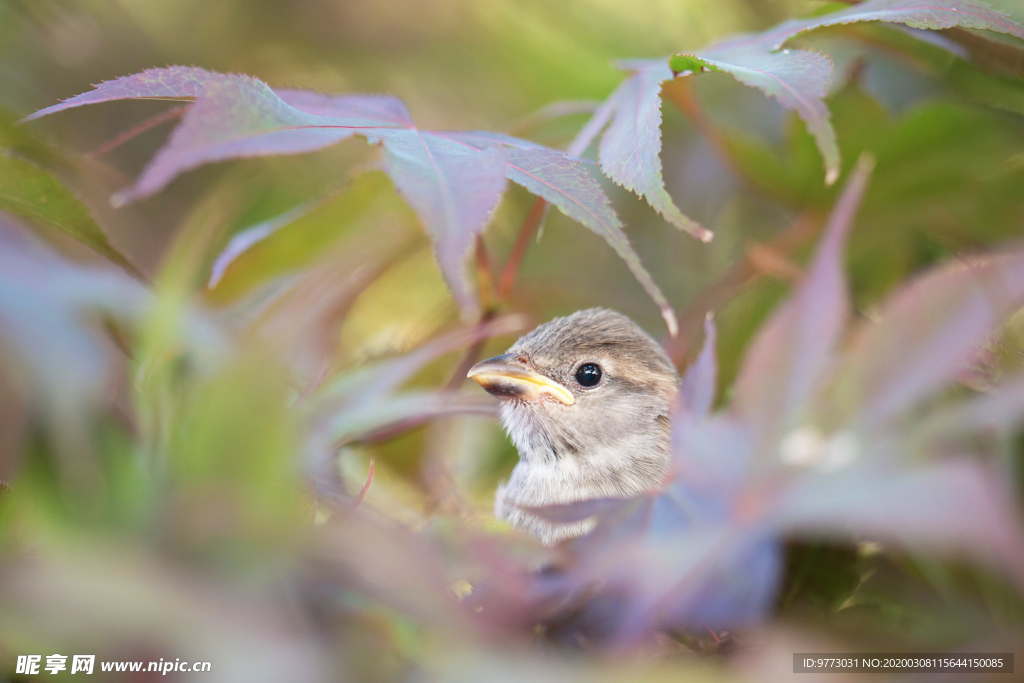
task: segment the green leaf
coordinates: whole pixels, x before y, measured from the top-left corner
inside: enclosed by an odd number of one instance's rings
[[[79,200],[54,176],[31,163],[0,152],[0,208],[30,221],[35,224],[55,229],[74,238],[137,276],[137,269],[112,245],[86,205]]]
[[[215,303],[228,303],[276,277],[309,265],[329,251],[340,239],[358,232],[359,226],[368,227],[368,223],[385,215],[389,224],[412,225],[415,219],[406,205],[399,201],[383,173],[373,172],[359,175],[342,192],[306,203],[236,233],[218,255],[212,268],[208,285],[208,298]]]
[[[0,106],[0,149],[7,149],[22,158],[34,161],[51,167],[61,165],[66,163],[58,153],[29,133],[25,127],[17,125],[17,117],[5,108]]]

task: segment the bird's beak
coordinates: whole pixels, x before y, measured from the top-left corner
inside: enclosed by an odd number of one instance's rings
[[[575,401],[573,394],[562,385],[539,373],[518,360],[517,354],[506,354],[481,361],[471,368],[468,375],[494,396],[501,398],[514,398],[531,401],[537,400],[546,395],[565,405],[573,405]]]

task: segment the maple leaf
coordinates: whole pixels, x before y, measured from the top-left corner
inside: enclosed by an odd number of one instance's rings
[[[121,203],[155,194],[180,173],[203,164],[233,158],[302,153],[321,149],[356,135],[384,148],[384,169],[433,237],[438,262],[448,285],[464,311],[471,312],[477,307],[462,273],[465,256],[503,194],[508,180],[522,185],[607,240],[661,310],[671,333],[677,328],[672,308],[633,250],[605,193],[586,167],[561,152],[509,136],[486,132],[422,131],[416,127],[401,99],[382,95],[331,95],[292,89],[275,90],[250,76],[220,74],[192,67],[155,69],[103,83],[92,90],[30,115],[27,121],[77,106],[121,99],[153,99],[194,100],[165,144],[146,167],[134,185],[115,195]]]
[[[675,205],[665,189],[660,158],[661,146],[661,84],[674,76],[664,61],[637,61],[622,62],[621,68],[633,72],[599,108],[568,149],[570,156],[581,155],[593,139],[607,126],[601,139],[598,156],[602,171],[616,183],[642,197],[669,222],[704,242],[709,242],[713,237],[712,233],[684,215]]]
[[[865,21],[900,23],[916,28],[932,30],[959,27],[991,30],[1024,39],[1024,28],[1000,12],[977,0],[939,0],[925,4],[915,0],[871,0],[818,18],[788,20],[767,31],[730,38],[698,52],[678,52],[667,61],[663,59],[623,61],[619,66],[630,74],[595,112],[568,149],[569,155],[578,158],[597,137],[601,136],[598,158],[602,171],[616,183],[644,198],[666,220],[703,241],[711,241],[712,233],[682,214],[665,190],[661,161],[661,91],[664,81],[707,71],[726,72],[745,85],[759,89],[796,113],[804,121],[824,160],[826,185],[834,183],[840,172],[840,153],[825,101],[834,66],[830,57],[812,51],[782,47],[789,39],[821,27]]]
[[[834,65],[829,57],[808,50],[784,49],[785,42],[796,36],[822,27],[868,21],[900,23],[914,28],[936,30],[957,27],[983,29],[1024,38],[1024,27],[1008,19],[1007,15],[978,0],[941,0],[925,3],[918,0],[870,0],[863,3],[825,15],[808,19],[791,19],[763,32],[734,37],[695,53],[678,53],[669,60],[670,69],[676,73],[696,73],[714,71],[729,73],[743,84],[757,88],[800,116],[821,152],[826,170],[825,183],[831,185],[838,177],[840,170],[840,155],[825,100]]]

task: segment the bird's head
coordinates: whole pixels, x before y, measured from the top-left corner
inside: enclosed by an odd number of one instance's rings
[[[468,375],[501,401],[501,420],[524,460],[588,459],[610,451],[626,458],[635,451],[642,460],[667,453],[670,409],[678,389],[679,378],[674,367],[662,348],[628,317],[608,309],[589,309],[547,322],[519,339],[505,354],[477,363]]]

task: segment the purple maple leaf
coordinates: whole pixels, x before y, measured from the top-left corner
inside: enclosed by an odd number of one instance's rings
[[[95,89],[30,115],[28,120],[78,106],[122,99],[194,100],[164,147],[154,156],[135,184],[115,195],[120,203],[153,195],[182,172],[207,163],[233,158],[311,152],[356,135],[384,148],[385,169],[398,190],[416,212],[433,239],[442,273],[464,312],[476,309],[462,270],[475,235],[482,231],[505,189],[507,179],[526,187],[607,240],[659,307],[671,333],[676,331],[675,316],[663,294],[640,262],[602,188],[585,165],[567,157],[564,153],[509,136],[486,132],[421,131],[414,125],[404,104],[397,97],[369,95],[331,95],[292,89],[275,90],[253,77],[220,74],[196,68],[174,67],[151,70],[100,84]]]
[[[675,205],[665,189],[660,158],[661,146],[661,84],[674,77],[664,60],[624,62],[621,66],[632,73],[599,108],[568,150],[570,155],[577,156],[583,153],[592,140],[608,125],[601,139],[598,158],[603,172],[616,183],[642,197],[660,214],[672,224],[704,242],[709,242],[713,237],[712,233],[684,215]]]

